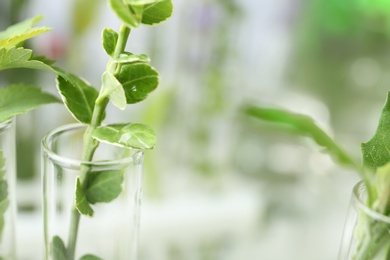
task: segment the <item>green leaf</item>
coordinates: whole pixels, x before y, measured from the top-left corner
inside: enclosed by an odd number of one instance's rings
[[[324,147],[326,152],[330,155],[339,163],[352,168],[361,172],[361,168],[334,140],[319,127],[317,125],[313,119],[308,116],[290,112],[286,110],[274,108],[265,108],[257,106],[248,106],[243,110],[247,115],[284,127],[283,130],[292,130],[296,134],[302,136],[311,138],[314,141],[320,146]]]
[[[8,38],[13,36],[21,34],[25,32],[29,29],[35,24],[41,20],[42,20],[43,16],[35,16],[35,17],[27,19],[21,22],[14,24],[10,26],[5,30],[0,32],[0,39]]]
[[[8,49],[4,48],[0,49],[0,70],[16,68],[23,68],[38,69],[52,71],[51,67],[39,60],[31,59],[32,55],[32,50],[21,48],[12,47]]]
[[[17,44],[29,38],[30,38],[47,31],[51,29],[43,27],[37,28],[32,28],[32,26],[40,20],[42,19],[42,16],[37,16],[26,20],[22,22],[17,23],[9,27],[4,31],[0,31],[0,48],[7,47],[11,46],[8,44]]]
[[[150,62],[150,58],[147,55],[143,54],[137,55],[127,53],[121,54],[119,58],[114,61],[121,64],[139,63],[146,63]]]
[[[390,141],[389,137],[390,121],[390,92],[389,92],[379,120],[379,123],[376,132],[372,138],[367,142],[361,144],[363,159],[363,164],[368,167],[375,169],[381,166],[385,165],[390,162]]]
[[[90,217],[92,217],[94,213],[93,209],[91,208],[81,185],[79,178],[77,178],[76,183],[75,205],[80,214]]]
[[[32,38],[43,33],[50,31],[52,29],[45,27],[41,27],[39,28],[32,28],[21,34],[13,36],[8,38],[0,39],[0,48],[8,48],[16,45],[19,43],[23,42],[28,39]]]
[[[144,6],[142,21],[143,24],[152,25],[160,23],[166,20],[172,15],[173,9],[173,5],[171,0],[163,0],[158,2],[150,4]]]
[[[138,28],[141,23],[142,18],[143,6],[137,6],[127,5],[121,0],[109,0],[110,5],[112,9],[121,20],[130,27],[133,28]]]
[[[88,176],[88,183],[85,194],[87,199],[89,203],[94,204],[100,202],[109,202],[113,200],[118,197],[122,190],[122,184],[124,179],[122,170],[110,170],[112,171],[90,172]]]
[[[121,68],[121,70],[117,76],[117,78],[122,85],[125,91],[127,102],[129,104],[133,104],[141,101],[147,98],[148,94],[157,88],[159,81],[158,72],[148,64],[140,63],[135,63],[133,64],[124,64]]]
[[[109,28],[105,28],[103,31],[102,36],[102,44],[104,49],[108,55],[113,56],[117,42],[118,38],[118,33],[113,30],[114,29]]]
[[[103,73],[102,78],[102,96],[109,96],[111,102],[117,107],[123,111],[126,107],[126,96],[123,88],[121,84],[112,73],[111,73],[107,71]]]
[[[51,255],[53,260],[65,260],[69,259],[67,257],[66,248],[63,241],[62,240],[59,236],[54,236],[51,243],[50,250],[50,255]]]
[[[66,106],[75,119],[82,123],[90,124],[92,117],[95,101],[99,94],[97,90],[90,85],[85,81],[77,76],[73,74],[65,72],[57,68],[55,68],[59,75],[56,81],[57,87]]]
[[[80,258],[80,260],[103,260],[103,259],[94,255],[88,254]]]
[[[113,124],[99,127],[94,130],[92,134],[93,138],[94,138],[101,142],[104,142],[128,148],[143,149],[151,149],[155,146],[156,142],[156,136],[152,128],[146,125],[130,123],[131,124]]]
[[[42,90],[36,87],[20,85],[15,85],[8,87],[0,88],[0,123],[16,115],[25,113],[29,111],[44,105],[52,103],[58,103],[61,101],[53,96],[49,94],[42,92]]]

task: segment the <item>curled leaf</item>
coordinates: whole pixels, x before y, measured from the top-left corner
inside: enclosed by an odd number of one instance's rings
[[[114,29],[109,28],[105,28],[103,31],[102,36],[102,44],[104,49],[108,55],[112,56],[114,53],[118,38],[118,33],[113,30]]]
[[[112,73],[111,73],[107,71],[103,73],[102,80],[103,83],[102,88],[102,95],[105,96],[109,96],[111,102],[117,107],[122,110],[126,108],[126,98],[124,90],[121,84],[115,77]]]
[[[94,212],[91,206],[90,206],[86,196],[80,182],[80,180],[81,179],[77,178],[76,183],[75,203],[75,205],[80,214],[90,217],[92,217],[93,216]]]
[[[173,5],[171,0],[163,0],[157,2],[145,5],[144,8],[142,19],[142,23],[145,24],[150,25],[154,25],[162,22],[166,20],[170,17],[171,17],[173,10]]]

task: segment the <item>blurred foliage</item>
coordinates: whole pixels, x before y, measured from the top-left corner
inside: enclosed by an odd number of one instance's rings
[[[206,37],[199,39],[206,45],[211,46],[207,53],[198,54],[208,58],[199,69],[202,76],[197,78],[199,86],[203,86],[199,90],[200,99],[207,102],[201,102],[196,110],[199,113],[196,127],[192,129],[190,138],[193,143],[193,148],[195,152],[194,162],[196,171],[206,176],[212,176],[218,174],[218,167],[213,160],[213,156],[208,153],[208,150],[213,143],[212,128],[215,122],[215,117],[223,118],[226,111],[229,105],[229,98],[226,94],[226,90],[229,86],[229,77],[226,76],[226,71],[224,65],[228,63],[230,59],[235,58],[234,47],[230,39],[231,35],[232,26],[238,22],[242,17],[243,13],[240,5],[233,0],[218,0],[211,3],[202,3],[200,7],[201,12],[198,20],[200,29],[208,23],[207,28],[203,28],[204,31],[198,32],[201,34],[207,31],[209,39]]]
[[[327,104],[336,123],[345,120],[345,114],[341,113],[345,107],[359,104],[368,106],[375,102],[382,101],[388,87],[389,83],[386,77],[390,68],[390,2],[383,0],[362,0],[350,1],[328,0],[314,0],[303,5],[294,42],[293,56],[291,60],[289,75],[295,85],[314,95]]]
[[[31,136],[34,136],[34,128],[29,129],[29,134],[21,133],[21,131],[26,131],[23,127],[21,128],[17,128],[17,137],[16,148],[17,156],[16,158],[18,167],[17,168],[17,178],[27,180],[32,178],[38,174],[34,171],[36,157],[31,155],[35,153],[34,142],[31,141]],[[13,0],[11,1],[3,1],[0,5],[0,14],[2,25],[1,23],[1,28],[5,28],[22,20],[23,20],[22,13],[26,10],[24,9],[29,2],[29,0]],[[1,79],[0,84],[3,86],[10,85],[14,83],[22,83],[30,85],[37,82],[38,78],[38,74],[36,70],[26,69],[13,69],[11,70],[2,71],[0,75]],[[25,120],[28,117],[33,117],[33,113],[23,117]],[[28,41],[24,45],[28,47]]]
[[[164,145],[164,139],[176,138],[169,134],[173,125],[175,131],[182,131],[183,137],[188,143],[180,143],[175,151],[171,141],[165,149],[164,154],[171,148],[175,156],[180,156],[176,160],[184,162],[185,166],[193,173],[210,180],[221,174],[221,163],[215,160],[216,155],[213,153],[215,144],[215,127],[223,120],[230,120],[226,118],[230,104],[227,90],[230,86],[230,78],[226,76],[226,65],[235,56],[232,30],[243,14],[241,4],[235,0],[207,0],[188,3],[189,8],[185,10],[176,10],[176,15],[182,15],[178,36],[179,76],[184,78],[184,82],[174,83],[169,86],[165,85],[163,89],[170,87],[164,94],[160,92],[159,98],[154,97],[154,106],[150,103],[144,111],[142,121],[156,127],[160,141],[157,148]],[[159,195],[159,165],[158,158],[164,155],[149,152],[145,161],[147,186],[151,189],[147,191],[149,195]],[[163,38],[156,32],[152,32],[149,39],[146,43],[151,57],[154,64],[164,66],[164,53],[161,42],[154,39]],[[177,90],[179,86],[190,89],[185,94],[192,92],[194,96],[188,97],[182,96],[183,92],[171,90]],[[177,154],[177,149],[182,149],[184,144],[191,152]],[[188,119],[188,112],[191,112],[191,120]],[[190,27],[192,34],[187,34]],[[183,100],[189,101],[182,104]],[[224,165],[227,169],[230,166]]]
[[[26,4],[28,4],[29,0],[10,0],[9,3],[9,9],[7,10],[6,8],[1,11],[2,14],[4,11],[4,16],[9,17],[9,21],[8,25],[10,25],[19,22],[21,17],[20,16],[23,11]]]
[[[16,129],[19,132],[17,142],[17,170],[18,178],[27,180],[33,178],[39,174],[34,171],[36,162],[36,157],[31,155],[35,153],[36,149],[31,137],[36,135],[33,127],[29,128],[29,133],[25,133],[25,128],[21,127]],[[97,0],[74,0],[71,4],[72,12],[71,10],[72,36],[75,40],[87,32],[97,18],[101,5],[93,4]],[[31,1],[29,0],[11,0],[7,1],[1,1],[0,6],[1,28],[5,28],[10,25],[22,20],[27,7]],[[39,72],[35,70],[23,69],[14,69],[1,72],[1,85],[9,85],[13,83],[22,83],[29,84],[36,83],[39,79]],[[25,121],[20,125],[32,123],[35,115],[32,113],[27,116],[23,116],[22,120]],[[26,42],[27,47],[30,42]]]
[[[94,21],[98,18],[99,12],[101,5],[96,4],[97,0],[82,0],[84,1],[74,0],[71,13],[72,30],[75,37],[79,36],[88,31],[88,30],[94,23]],[[101,4],[104,1],[100,1]]]
[[[0,6],[0,15],[3,19],[1,20],[2,24],[0,26],[0,30],[6,28],[11,25],[21,21],[25,17],[21,17],[24,10],[24,7],[28,4],[29,0],[14,0],[10,1],[4,1]],[[36,73],[34,70],[22,69],[15,70],[8,70],[1,73],[2,84],[8,85],[16,82],[19,83],[31,83],[35,82],[36,78]],[[28,42],[24,45],[28,47]],[[25,75],[21,78],[20,75]]]

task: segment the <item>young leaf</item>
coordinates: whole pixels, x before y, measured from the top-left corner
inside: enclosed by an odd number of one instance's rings
[[[103,260],[102,258],[89,254],[87,254],[80,258],[80,260]]]
[[[123,0],[124,3],[130,5],[143,5],[159,2],[164,0]]]
[[[46,32],[52,30],[49,28],[45,27],[42,27],[38,28],[33,28],[29,29],[25,32],[21,34],[15,35],[7,38],[1,39],[0,40],[0,48],[8,48],[25,41],[25,40],[29,39]]]
[[[87,199],[89,203],[94,204],[100,202],[109,202],[113,200],[118,197],[122,190],[122,183],[124,179],[123,175],[123,171],[117,170],[110,170],[112,171],[90,172],[88,176],[88,184],[85,193]]]
[[[103,30],[102,39],[102,44],[104,49],[108,55],[112,56],[114,53],[118,38],[118,33],[113,30],[110,28],[106,28]]]
[[[137,103],[147,98],[148,94],[158,87],[159,80],[157,71],[148,64],[140,63],[135,63],[133,64],[124,64],[121,68],[121,70],[117,78],[122,85],[125,91],[127,102],[129,104]]]
[[[126,109],[126,98],[124,90],[121,84],[112,73],[111,73],[107,71],[103,73],[102,80],[102,95],[104,96],[108,96],[110,97],[110,101],[118,108],[122,110]]]
[[[74,117],[78,122],[89,124],[91,121],[96,98],[98,97],[98,91],[83,80],[75,75],[70,73],[67,73],[57,68],[55,68],[59,75],[56,81],[58,89],[65,104],[67,108]]]
[[[79,178],[77,178],[76,183],[76,190],[75,201],[75,205],[80,214],[90,217],[92,217],[94,213],[93,209],[91,208],[81,185]]]
[[[121,54],[119,58],[114,61],[121,64],[139,63],[146,63],[150,62],[150,58],[147,55],[143,54],[137,55],[125,53],[126,54]]]
[[[0,49],[0,70],[16,68],[25,68],[36,69],[47,70],[51,71],[52,69],[51,67],[39,60],[31,59],[32,55],[32,50],[21,48],[12,47],[8,49],[4,48]]]
[[[156,140],[156,136],[152,128],[146,125],[130,123],[131,124],[113,124],[99,127],[94,130],[92,134],[93,138],[94,138],[101,142],[105,142],[123,147],[139,149],[151,149],[155,146]]]
[[[38,88],[30,86],[18,85],[14,85],[9,87],[0,88],[0,123],[16,115],[25,113],[46,104],[54,103],[58,103],[61,101],[53,96],[49,94],[42,92],[42,90]]]
[[[53,260],[67,260],[66,248],[61,238],[57,236],[54,236],[51,243],[50,248],[50,253],[52,257]]]
[[[286,127],[294,131],[298,135],[308,137],[314,140],[319,145],[325,148],[327,153],[329,154],[339,163],[357,170],[361,173],[361,169],[355,161],[330,137],[320,128],[317,125],[313,119],[307,116],[290,112],[282,109],[272,108],[266,108],[255,106],[249,106],[244,109],[244,111],[247,115],[282,126]]]
[[[390,126],[390,91],[387,96],[387,99],[383,108],[375,135],[367,142],[362,144],[361,146],[363,158],[363,164],[368,167],[375,169],[386,164],[390,162],[390,140],[388,137]]]
[[[160,23],[164,21],[169,18],[172,14],[173,10],[173,5],[171,0],[163,0],[155,3],[148,4],[144,6],[144,9],[142,18],[142,22],[143,24],[152,25]]]
[[[135,28],[139,27],[140,23],[141,23],[142,17],[143,6],[138,7],[136,6],[127,5],[121,0],[109,0],[110,5],[112,9],[121,20],[131,28]]]

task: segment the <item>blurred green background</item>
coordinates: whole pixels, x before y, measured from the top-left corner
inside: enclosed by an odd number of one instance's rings
[[[246,104],[275,105],[312,116],[348,151],[360,160],[360,143],[367,141],[373,134],[390,84],[390,2],[383,0],[311,0],[280,0],[276,1],[254,0],[174,0],[175,10],[172,19],[161,26],[143,28],[132,33],[128,47],[135,53],[147,53],[161,75],[161,84],[148,100],[119,112],[109,107],[109,117],[113,122],[126,121],[144,122],[155,128],[158,135],[158,144],[155,150],[147,153],[145,162],[144,193],[141,226],[141,260],[240,260],[244,259],[285,260],[336,259],[352,187],[357,181],[357,174],[338,167],[311,142],[280,131],[272,126],[257,121],[244,115],[241,108]],[[55,0],[1,0],[0,5],[0,28],[38,14],[46,16],[40,24],[52,27],[52,31],[28,43],[35,52],[57,60],[58,65],[82,76],[98,87],[107,59],[99,43],[103,27],[117,28],[119,24],[103,0]],[[60,105],[51,105],[18,118],[18,182],[20,218],[20,243],[24,249],[21,255],[40,254],[24,230],[39,232],[40,196],[39,152],[40,140],[45,133],[56,126],[74,121]],[[55,94],[54,76],[36,71],[14,70],[0,73],[0,86],[20,81],[37,84]]]

